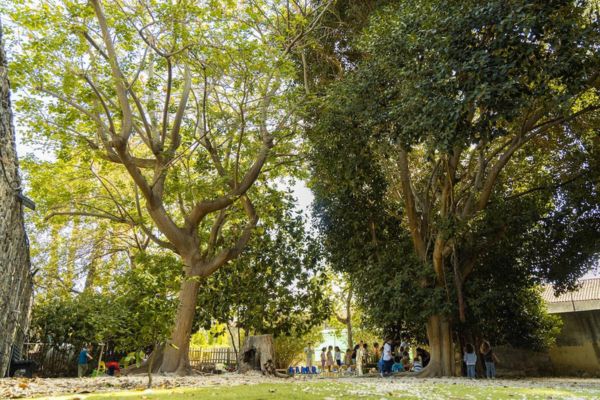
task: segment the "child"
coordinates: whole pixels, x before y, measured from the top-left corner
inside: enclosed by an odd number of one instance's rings
[[[496,371],[495,364],[498,360],[489,342],[484,340],[480,347],[480,352],[482,355],[485,363],[486,371],[486,378],[491,379],[495,379]]]
[[[392,373],[403,372],[404,372],[404,367],[402,363],[401,358],[398,356],[397,355],[394,359],[394,363],[392,366]]]
[[[365,365],[368,363],[369,359],[368,349],[368,345],[369,344],[365,343],[363,345],[363,365]]]
[[[356,365],[357,354],[358,350],[360,347],[361,346],[357,344],[356,346],[355,344],[352,354],[352,364],[355,365]]]
[[[336,346],[334,355],[335,361],[338,367],[340,367],[342,364],[342,359],[340,347]]]
[[[410,370],[412,367],[411,362],[410,364],[410,359],[408,351],[404,350],[402,353],[402,363],[404,367],[406,370]]]
[[[416,356],[413,361],[412,367],[412,371],[415,372],[420,372],[423,368],[422,360],[421,360],[420,356]]]
[[[326,354],[327,366],[328,371],[332,371],[331,370],[334,363],[333,360],[332,349],[333,351],[333,346],[329,346]]]
[[[309,342],[307,346],[307,347],[304,348],[304,352],[306,356],[306,361],[307,367],[308,367],[310,371],[312,368],[312,364],[314,355],[314,351],[312,342]]]
[[[475,368],[477,360],[477,356],[473,345],[469,343],[466,345],[465,352],[463,359],[466,365],[467,369],[467,376],[471,379],[475,379]]]
[[[326,366],[326,359],[327,361],[326,352],[327,348],[325,347],[322,348],[321,357],[321,361],[322,371],[324,371]]]
[[[351,349],[347,349],[345,356],[344,363],[347,366],[351,366],[352,364],[352,351]]]
[[[379,345],[376,341],[373,345],[373,359],[376,363],[377,362],[380,360],[381,356],[380,352]]]

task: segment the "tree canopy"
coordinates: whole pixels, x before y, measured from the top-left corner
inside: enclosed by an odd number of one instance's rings
[[[277,0],[178,2],[143,0],[40,3],[34,0],[1,5],[0,11],[10,17],[11,78],[18,95],[16,106],[25,142],[48,154],[23,160],[29,192],[39,207],[27,223],[33,233],[32,258],[38,265],[33,332],[41,340],[56,342],[112,341],[123,348],[168,342],[160,370],[183,373],[189,370],[188,350],[191,331],[223,324],[250,332],[274,334],[287,348],[285,337],[313,336],[324,320],[345,323],[351,342],[353,320],[388,336],[408,332],[429,344],[432,360],[422,376],[454,375],[455,343],[483,339],[540,349],[549,345],[557,332],[557,319],[547,315],[539,293],[541,284],[552,283],[559,292],[575,287],[578,279],[597,264],[600,245],[600,14],[594,1],[526,0],[312,1]],[[286,181],[306,179],[315,195],[314,209],[316,233],[297,210]],[[330,272],[343,277],[345,288],[331,288]]]
[[[598,175],[595,142],[598,120],[598,16],[583,2],[465,2],[426,1],[385,6],[372,14],[367,28],[350,42],[358,55],[317,100],[312,132],[314,181],[326,235],[339,268],[357,271],[368,293],[376,293],[371,308],[410,311],[406,295],[421,305],[408,321],[425,316],[429,342],[432,348],[432,364],[424,374],[453,374],[452,322],[467,323],[467,305],[489,308],[475,315],[498,312],[484,303],[465,299],[467,291],[481,301],[480,290],[493,281],[495,295],[502,295],[491,276],[521,269],[522,288],[510,287],[515,294],[544,279],[568,287],[597,261],[598,233]],[[380,277],[363,271],[379,265]],[[520,306],[539,309],[539,304],[519,302]],[[378,306],[377,298],[389,299],[390,303]],[[548,330],[546,322],[537,327]]]

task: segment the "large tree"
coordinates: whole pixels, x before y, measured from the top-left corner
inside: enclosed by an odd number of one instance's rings
[[[111,183],[111,175],[103,176],[111,190],[113,204],[107,209],[80,201],[74,209],[72,201],[52,213],[101,218],[138,227],[159,246],[177,253],[184,264],[177,317],[161,370],[184,372],[189,368],[188,349],[200,278],[208,276],[241,253],[258,221],[259,212],[253,205],[269,181],[290,172],[284,168],[295,155],[295,92],[289,58],[304,36],[315,27],[328,2],[312,7],[299,4],[256,1],[245,3],[211,1],[201,6],[193,2],[104,2],[93,0],[85,4],[69,1],[56,4],[21,3],[7,10],[19,26],[21,55],[15,62],[15,80],[28,99],[19,103],[31,130],[45,136],[60,149],[71,149],[84,161],[94,157],[100,169],[94,172],[102,176],[102,165],[115,162],[128,178],[119,185]]]
[[[423,375],[450,375],[454,374],[453,317],[448,306],[457,301],[458,321],[466,321],[465,283],[505,237],[522,209],[516,200],[541,191],[554,190],[546,203],[532,206],[539,214],[531,227],[532,232],[555,232],[551,238],[556,248],[541,254],[539,260],[553,261],[570,253],[572,262],[562,263],[572,280],[596,259],[597,239],[597,159],[594,141],[598,124],[598,90],[600,83],[598,48],[600,37],[598,16],[590,11],[586,2],[469,2],[423,1],[385,7],[372,17],[369,27],[356,44],[360,54],[342,80],[324,97],[313,136],[323,156],[337,151],[335,140],[326,139],[328,134],[346,132],[346,140],[366,143],[357,154],[369,153],[385,181],[387,215],[395,217],[410,243],[408,258],[417,262],[420,267],[410,278],[425,292],[426,324],[432,359]],[[371,185],[352,179],[353,174],[362,175],[359,157],[343,152],[346,169],[340,168],[330,179],[349,178],[348,190],[354,195],[377,189],[376,181]],[[564,214],[562,223],[552,224],[564,212],[573,212],[587,222],[581,231],[576,224],[566,229]],[[568,185],[580,187],[572,192],[574,203],[565,202]],[[596,234],[577,247],[577,239],[592,231]],[[371,242],[376,243],[378,226],[367,220],[372,228]],[[542,262],[533,265],[552,270]],[[351,196],[340,196],[339,200],[352,200]]]

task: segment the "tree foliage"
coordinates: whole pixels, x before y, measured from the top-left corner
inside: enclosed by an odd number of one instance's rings
[[[103,2],[95,0],[85,4],[66,0],[52,6],[29,1],[5,7],[19,28],[19,51],[13,65],[13,80],[27,100],[19,103],[29,130],[53,145],[60,160],[76,159],[80,166],[93,164],[90,172],[98,179],[103,196],[90,201],[77,195],[57,203],[49,216],[70,215],[102,219],[143,231],[144,237],[180,256],[187,279],[181,281],[180,303],[172,340],[181,351],[168,350],[162,369],[179,372],[190,369],[185,356],[193,319],[194,301],[197,297],[199,277],[207,277],[228,262],[238,257],[248,242],[263,210],[254,206],[271,192],[273,179],[294,173],[298,146],[296,104],[298,99],[291,56],[303,37],[315,27],[329,2],[312,6],[298,3],[292,8],[282,2],[259,1],[247,3],[223,2],[194,3],[146,2]]]
[[[321,261],[319,244],[306,229],[304,218],[294,211],[292,203],[288,197],[281,205],[275,205],[261,233],[251,240],[246,251],[229,266],[219,271],[201,283],[202,288],[197,311],[199,324],[207,330],[214,322],[225,323],[234,323],[237,328],[260,334],[272,334],[276,337],[290,335],[301,336],[323,322],[327,318],[330,311],[330,304],[326,288],[329,283]]]
[[[425,1],[385,6],[371,16],[367,29],[352,44],[360,55],[336,83],[331,84],[318,100],[312,133],[315,185],[328,244],[337,267],[358,274],[364,293],[373,294],[371,308],[408,318],[404,323],[427,321],[428,335],[434,350],[432,373],[451,373],[453,362],[449,349],[451,320],[483,324],[490,320],[467,321],[467,305],[480,308],[473,314],[500,314],[515,305],[504,302],[479,303],[480,289],[490,290],[498,301],[501,275],[517,271],[522,280],[509,285],[516,297],[527,296],[533,284],[547,279],[567,288],[597,260],[598,182],[597,157],[594,139],[598,124],[598,16],[589,12],[586,2],[465,2]],[[540,310],[539,302],[521,302],[516,316]],[[547,321],[522,325],[526,329],[548,331]],[[413,299],[421,308],[410,304]]]
[[[140,253],[136,257],[135,267],[116,278],[112,285],[102,292],[88,291],[78,295],[59,296],[54,292],[44,292],[38,297],[34,307],[30,336],[32,340],[59,346],[69,344],[78,348],[87,343],[106,343],[118,351],[133,351],[142,349],[164,341],[170,331],[176,308],[176,296],[181,278],[181,270],[179,262],[173,256],[153,255]]]

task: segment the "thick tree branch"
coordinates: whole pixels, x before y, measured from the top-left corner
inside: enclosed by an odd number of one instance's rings
[[[120,106],[122,114],[120,141],[119,145],[124,149],[132,130],[132,123],[133,117],[130,105],[127,96],[127,90],[123,79],[123,75],[118,64],[118,58],[109,31],[106,19],[99,0],[90,0],[97,18],[101,30],[102,36],[107,52],[109,64],[111,68],[112,76]]]
[[[215,257],[199,269],[197,273],[202,276],[208,276],[211,274],[227,262],[237,257],[244,249],[251,238],[251,234],[258,221],[258,216],[251,201],[247,196],[243,196],[241,199],[245,211],[248,218],[248,221],[241,234],[233,247],[223,250]]]
[[[406,213],[408,220],[409,228],[415,249],[418,256],[422,261],[426,261],[426,247],[422,233],[419,228],[420,224],[419,214],[416,209],[414,195],[411,184],[410,172],[408,162],[408,156],[407,151],[403,148],[399,149],[398,165],[400,173],[401,186],[406,209]]]

